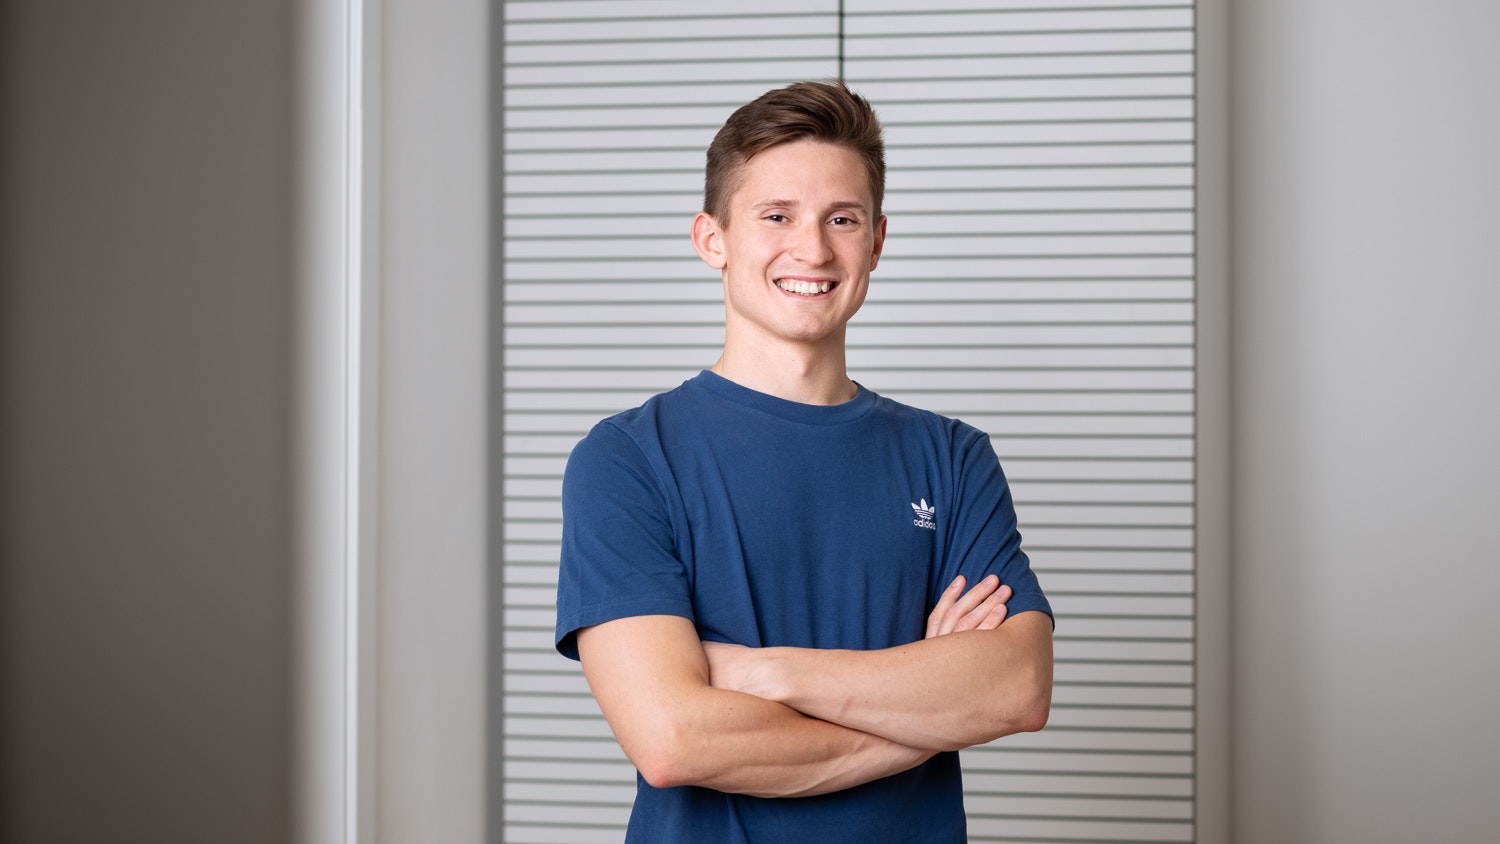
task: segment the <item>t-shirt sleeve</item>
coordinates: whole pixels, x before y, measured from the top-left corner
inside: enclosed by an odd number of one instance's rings
[[[576,632],[583,628],[623,617],[662,614],[694,618],[685,567],[676,552],[672,522],[659,479],[639,445],[617,426],[606,419],[572,450],[565,470],[562,493],[563,527],[558,584],[555,647],[566,657],[577,660]]]
[[[1010,586],[1013,594],[1007,603],[1009,616],[1028,611],[1041,611],[1052,617],[1052,610],[1022,546],[1021,535],[1009,486],[988,436],[975,430],[960,446],[954,530],[949,541],[944,580],[936,585],[939,591],[961,573],[971,585],[991,573],[999,575],[1002,584]]]

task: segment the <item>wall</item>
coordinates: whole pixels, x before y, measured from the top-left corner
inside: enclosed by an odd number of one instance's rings
[[[0,678],[0,841],[191,841],[480,840],[484,828],[485,138],[485,5],[475,0],[434,9],[412,0],[348,5],[328,0],[235,6],[156,2],[128,6],[11,0],[0,7],[0,216]],[[369,34],[363,115],[347,119],[348,96],[360,96],[343,51]],[[362,169],[369,204],[350,203],[349,166]],[[347,693],[358,695],[359,723],[346,720]],[[345,411],[356,401],[369,416],[352,427]],[[365,239],[358,258],[344,249],[354,235]],[[344,591],[357,579],[360,607]]]
[[[1333,0],[1257,0],[1233,3],[1234,496],[1234,823],[1237,843],[1475,841],[1492,839],[1494,784],[1500,780],[1500,650],[1492,598],[1500,587],[1491,510],[1500,498],[1500,449],[1493,435],[1500,399],[1500,269],[1495,233],[1500,230],[1500,99],[1493,94],[1500,58],[1488,41],[1500,25],[1500,7],[1480,2],[1367,5]]]
[[[486,359],[488,290],[487,8],[481,0],[433,4],[415,0],[384,0],[381,160],[381,314],[379,422],[377,737],[376,829],[383,842],[478,842],[485,834],[486,603]]]
[[[267,842],[287,839],[288,698],[289,389],[290,4],[100,3],[10,0],[0,13],[0,187],[0,561],[0,647],[3,840],[31,842]]]

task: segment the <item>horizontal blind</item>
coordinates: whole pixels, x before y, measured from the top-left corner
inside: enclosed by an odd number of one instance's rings
[[[677,385],[714,362],[723,342],[721,284],[693,251],[686,233],[701,203],[704,153],[715,132],[734,109],[774,86],[838,74],[838,3],[781,0],[751,4],[673,0],[556,0],[521,2],[504,3],[503,388],[504,553],[503,824],[505,842],[620,842],[635,793],[635,771],[616,745],[576,665],[556,655],[551,644],[560,535],[560,480],[568,452],[596,421]]]
[[[876,105],[888,130],[890,238],[867,303],[849,330],[851,374],[884,395],[964,419],[990,432],[1013,485],[1025,540],[1058,615],[1056,692],[1050,727],[963,753],[971,838],[976,841],[1189,841],[1193,833],[1193,15],[1191,3],[889,2],[713,2],[585,0],[503,3],[503,515],[503,827],[506,842],[619,841],[634,793],[634,770],[615,745],[577,669],[551,649],[560,522],[559,485],[567,453],[595,421],[679,384],[715,359],[723,339],[721,285],[691,250],[686,229],[701,200],[703,150],[731,110],[773,86],[840,73]]]
[[[1192,4],[1180,3],[907,2],[846,0],[845,78],[876,104],[887,130],[889,240],[866,305],[850,330],[850,364],[860,381],[894,398],[964,419],[990,432],[1013,488],[1025,545],[1057,613],[1055,689],[1050,725],[1041,733],[1012,736],[962,753],[971,841],[1189,841],[1193,839],[1194,661],[1194,80]]]

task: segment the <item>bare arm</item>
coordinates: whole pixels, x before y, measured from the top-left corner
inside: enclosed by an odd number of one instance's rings
[[[658,615],[623,618],[579,631],[579,653],[587,680],[621,747],[649,783],[658,787],[696,785],[727,792],[776,797],[811,795],[841,790],[914,767],[934,755],[932,751],[916,749],[858,730],[819,720],[774,701],[710,686],[708,662],[691,621],[680,617]]]
[[[944,623],[942,603],[929,620],[927,639],[904,646],[872,651],[760,648],[705,644],[714,684],[785,704],[807,715],[880,736],[905,745],[938,751],[959,749],[1018,732],[1039,730],[1045,725],[1050,707],[1053,662],[1051,619],[1042,612],[1027,612],[1005,619],[1003,599],[996,613],[950,610],[947,617],[967,618],[956,625]],[[1008,596],[1008,590],[987,580],[992,597]],[[949,601],[959,583],[943,599]]]

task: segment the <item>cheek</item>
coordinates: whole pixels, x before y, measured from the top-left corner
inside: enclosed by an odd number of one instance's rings
[[[862,284],[855,289],[851,291],[852,294],[849,300],[851,307],[858,309],[864,303],[868,290],[868,284]]]
[[[780,247],[774,239],[766,237],[744,237],[735,242],[730,253],[733,257],[732,263],[739,265],[742,269],[751,270],[756,270],[767,263],[779,253]]]
[[[863,242],[857,245],[852,243],[842,256],[843,265],[853,271],[856,267],[867,273],[874,269],[878,257],[874,254],[873,243]]]

